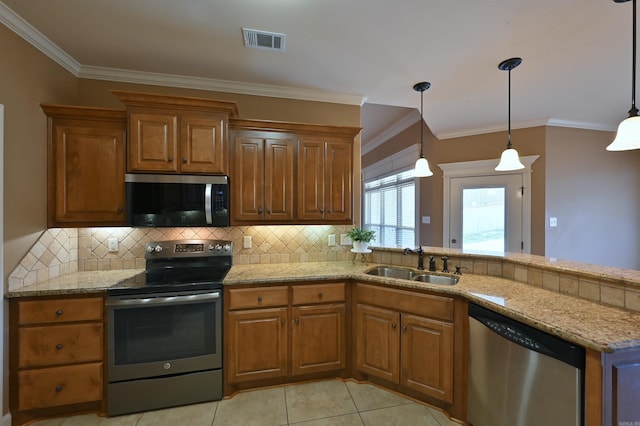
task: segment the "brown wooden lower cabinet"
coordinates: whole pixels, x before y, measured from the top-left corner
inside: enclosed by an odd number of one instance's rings
[[[380,379],[394,389],[442,407],[457,419],[466,419],[466,358],[467,348],[465,327],[467,314],[465,302],[448,297],[422,292],[361,283],[357,283],[353,292],[354,308],[355,370],[365,379]]]
[[[225,298],[226,321],[224,338],[225,342],[225,396],[241,388],[286,382],[291,377],[309,377],[342,370],[347,367],[347,337],[348,331],[346,297],[346,283],[308,284],[281,286],[245,287],[226,289]]]
[[[85,297],[41,297],[10,300],[10,406],[13,425],[23,424],[38,418],[73,414],[85,411],[104,412],[104,325],[104,298],[100,295]]]

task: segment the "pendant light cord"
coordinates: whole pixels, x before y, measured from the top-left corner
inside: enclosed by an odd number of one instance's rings
[[[420,155],[421,158],[424,157],[423,152],[423,120],[423,99],[424,91],[421,91],[421,99],[420,120],[420,131],[421,135],[420,144],[421,148]],[[634,4],[635,4],[635,0],[634,0]]]
[[[638,115],[638,110],[635,105],[636,91],[636,23],[637,19],[636,14],[636,0],[633,0],[633,11],[632,44],[633,53],[632,56],[632,107],[629,113],[629,117],[633,117]]]
[[[508,73],[508,140],[507,149],[511,149],[512,148],[511,139],[511,68],[509,68]]]

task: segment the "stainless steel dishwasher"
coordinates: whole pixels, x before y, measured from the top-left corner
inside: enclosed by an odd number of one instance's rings
[[[499,314],[474,304],[469,304],[469,368],[468,421],[473,426],[557,426],[584,425],[584,375],[585,353],[583,348]]]

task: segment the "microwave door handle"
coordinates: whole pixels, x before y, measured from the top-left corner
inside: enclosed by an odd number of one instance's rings
[[[205,206],[205,217],[206,223],[210,225],[213,224],[212,215],[212,184],[206,184],[205,187],[205,198],[204,202]]]

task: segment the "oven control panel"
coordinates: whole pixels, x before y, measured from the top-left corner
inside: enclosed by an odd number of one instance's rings
[[[204,240],[175,240],[152,242],[146,243],[146,259],[168,257],[166,258],[185,257],[200,257],[223,256],[232,256],[232,242],[225,240],[215,240],[208,239]]]

